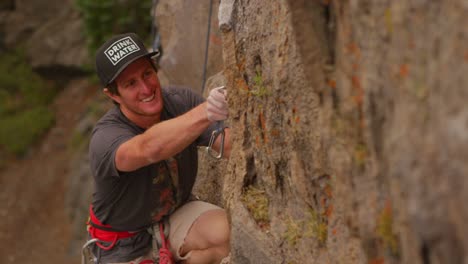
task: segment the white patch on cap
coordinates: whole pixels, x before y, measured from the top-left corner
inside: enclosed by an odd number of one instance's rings
[[[106,56],[114,66],[118,63],[123,59],[129,55],[140,50],[140,48],[134,41],[131,37],[126,37],[116,41],[107,48],[104,52]]]

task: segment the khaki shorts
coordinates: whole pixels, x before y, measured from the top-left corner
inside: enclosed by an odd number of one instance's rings
[[[189,231],[194,222],[198,219],[199,216],[208,211],[213,210],[225,210],[220,207],[206,202],[200,201],[191,201],[178,209],[169,217],[170,229],[169,234],[170,250],[173,255],[175,260],[178,261],[188,258],[188,255],[184,256],[180,256],[180,250]],[[128,262],[124,262],[114,263],[112,264],[137,264],[146,260],[152,260],[152,250],[146,255],[138,258]]]
[[[197,220],[199,216],[208,211],[213,210],[225,210],[220,207],[206,202],[200,201],[191,201],[180,208],[171,215],[169,219],[170,227],[169,239],[170,243],[170,249],[173,254],[176,261],[182,260],[187,258],[189,256],[180,256],[179,252],[192,225]]]

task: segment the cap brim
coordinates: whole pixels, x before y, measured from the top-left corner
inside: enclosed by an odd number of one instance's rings
[[[120,68],[112,77],[109,81],[107,85],[108,85],[113,82],[120,73],[130,64],[139,59],[143,57],[151,57],[160,55],[159,49],[155,51],[149,52],[133,58],[132,60],[128,61],[123,65]]]

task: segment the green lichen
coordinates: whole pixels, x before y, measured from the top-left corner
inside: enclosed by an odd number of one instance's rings
[[[363,167],[365,164],[366,160],[368,156],[368,151],[366,145],[361,143],[356,145],[354,151],[354,157],[356,162],[359,167]]]
[[[327,240],[328,234],[328,225],[326,219],[314,210],[311,209],[306,219],[304,220],[297,220],[290,217],[286,221],[286,230],[283,235],[283,238],[287,241],[290,246],[294,246],[298,243],[300,239],[305,238],[313,238],[317,240],[320,246],[325,245]]]
[[[413,95],[420,100],[423,100],[427,98],[429,92],[427,91],[429,90],[427,84],[422,79],[418,80],[417,80],[412,83],[411,88],[410,90]]]
[[[385,10],[385,14],[384,17],[385,23],[387,30],[389,33],[393,33],[393,29],[392,16],[391,10],[392,9],[388,8]]]
[[[388,203],[382,211],[379,216],[377,223],[377,233],[382,242],[384,247],[388,250],[394,255],[398,255],[398,241],[396,236],[393,230],[393,219],[391,207]]]
[[[304,236],[307,237],[311,237],[316,238],[320,245],[324,245],[326,243],[328,234],[328,225],[325,219],[318,214],[315,210],[311,209],[310,209],[308,218],[306,222],[305,223],[305,231]]]
[[[253,95],[259,97],[270,95],[270,93],[266,87],[265,86],[263,81],[262,74],[258,71],[257,70],[256,74],[253,79],[254,85],[253,89],[249,92]]]
[[[249,211],[254,219],[259,225],[264,226],[268,225],[269,221],[269,211],[268,213],[269,202],[264,190],[262,190],[250,185],[245,189],[243,194],[241,198],[242,201]]]
[[[286,230],[283,235],[284,239],[287,241],[290,246],[295,246],[297,243],[302,237],[302,231],[303,221],[296,221],[290,217],[290,218],[287,219],[286,224]]]

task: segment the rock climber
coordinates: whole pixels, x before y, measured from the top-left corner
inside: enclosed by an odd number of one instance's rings
[[[94,259],[99,263],[191,263],[218,263],[229,254],[230,228],[225,210],[215,205],[194,199],[191,193],[197,173],[197,146],[206,146],[218,123],[228,118],[228,107],[225,88],[219,87],[211,90],[206,100],[190,89],[178,87],[161,87],[157,73],[157,66],[153,59],[157,52],[148,51],[139,36],[131,32],[112,37],[96,51],[96,71],[102,85],[104,94],[114,102],[114,106],[98,121],[93,130],[89,148],[90,165],[95,185],[90,211],[88,230],[89,238],[96,242],[88,244]],[[225,128],[224,156],[229,157],[230,152],[229,129]],[[217,137],[212,147],[220,152],[221,139]]]

